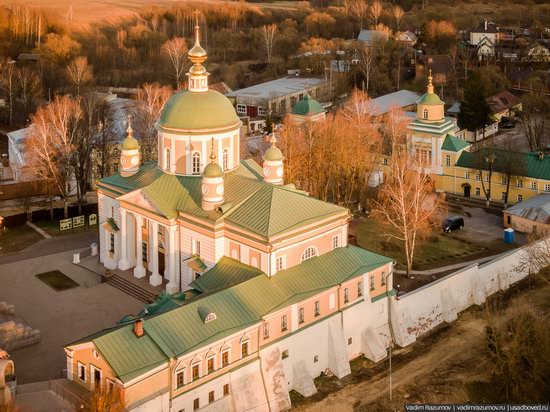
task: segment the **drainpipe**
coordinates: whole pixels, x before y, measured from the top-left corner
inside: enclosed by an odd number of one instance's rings
[[[173,385],[174,379],[175,365],[176,367],[177,358],[170,358],[169,365],[169,411],[172,411],[172,400],[174,396],[173,389],[174,391]]]

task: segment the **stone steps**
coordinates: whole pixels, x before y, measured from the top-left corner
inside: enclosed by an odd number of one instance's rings
[[[9,351],[34,344],[40,342],[41,336],[40,331],[22,323],[16,323],[13,319],[0,323],[0,347],[9,352]]]
[[[114,273],[110,273],[109,275],[104,275],[103,277],[106,283],[108,283],[112,286],[145,303],[150,303],[154,302],[158,295],[147,290],[137,285]]]

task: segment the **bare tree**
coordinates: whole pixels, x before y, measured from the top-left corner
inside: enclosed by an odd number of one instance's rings
[[[144,162],[157,159],[157,132],[154,126],[160,116],[163,106],[172,94],[172,90],[168,87],[159,85],[157,82],[153,84],[144,84],[136,96],[136,106],[132,109],[133,119],[132,126],[136,136],[140,142],[141,150],[141,155]]]
[[[5,93],[2,93],[6,96],[8,103],[8,124],[12,126],[13,120],[13,107],[18,85],[17,78],[17,71],[15,67],[15,61],[7,57],[0,65],[0,89]]]
[[[186,66],[187,55],[188,51],[186,43],[184,38],[179,37],[175,37],[172,39],[167,41],[162,45],[161,50],[162,54],[166,56],[170,61],[172,65],[174,70],[174,74],[176,85],[176,90],[179,89],[181,79],[184,74]]]
[[[369,93],[369,88],[370,80],[374,71],[375,67],[375,58],[376,52],[373,46],[368,44],[364,44],[360,50],[361,56],[358,67],[365,79],[366,84],[363,92]]]
[[[80,91],[83,85],[90,83],[93,79],[93,66],[89,65],[88,62],[87,57],[79,56],[72,61],[66,68],[66,72],[68,79],[77,89],[77,96],[80,96]]]
[[[65,219],[68,215],[68,200],[70,193],[70,183],[73,177],[73,172],[71,164],[74,153],[74,143],[82,114],[79,102],[67,96],[57,96],[53,102],[45,106],[41,106],[32,117],[32,125],[27,143],[28,147],[29,163],[36,174],[46,179],[50,179],[57,188],[63,200]]]
[[[367,13],[368,9],[368,4],[366,0],[354,0],[351,9],[355,15],[359,20],[360,24],[360,30],[363,30],[363,27],[364,19]]]
[[[416,248],[420,238],[431,230],[430,220],[443,205],[443,201],[440,196],[434,193],[434,187],[429,175],[422,172],[423,164],[419,158],[410,154],[405,148],[401,147],[392,152],[389,175],[380,190],[379,201],[375,202],[374,213],[388,229],[385,233],[388,239],[393,238],[403,243],[406,257],[406,264],[407,276],[411,275]]]
[[[396,23],[396,31],[399,32],[400,30],[400,25],[405,13],[403,9],[399,6],[395,4],[392,8],[392,13],[395,19]]]
[[[371,4],[371,5],[369,9],[369,16],[371,20],[373,27],[377,26],[379,22],[383,12],[383,7],[381,3],[377,0]]]
[[[271,62],[273,49],[276,40],[277,28],[277,24],[271,24],[269,25],[264,25],[261,30],[266,51],[267,55],[267,62],[269,63]]]
[[[19,83],[19,89],[21,98],[24,102],[24,106],[25,114],[28,114],[32,103],[32,99],[41,95],[41,83],[38,74],[34,71],[26,67],[25,67],[17,71],[17,79]]]
[[[533,93],[524,97],[523,102],[523,110],[518,115],[521,128],[532,152],[539,150],[544,146],[544,138],[548,131],[547,117],[550,110],[550,103],[546,97],[539,93]]]
[[[486,205],[490,206],[491,196],[492,178],[495,162],[500,161],[492,148],[485,148],[480,150],[479,150],[472,153],[473,159],[472,158],[473,170],[477,175],[481,183],[483,192],[486,199]]]

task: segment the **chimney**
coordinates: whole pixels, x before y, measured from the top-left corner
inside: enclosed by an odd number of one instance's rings
[[[133,331],[136,336],[139,337],[143,336],[144,332],[143,325],[143,319],[136,319],[134,323],[134,327]]]

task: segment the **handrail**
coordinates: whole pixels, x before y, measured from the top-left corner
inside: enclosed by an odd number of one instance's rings
[[[49,378],[49,390],[53,391],[56,395],[69,402],[69,403],[77,408],[83,408],[84,406],[88,406],[89,403],[78,396],[69,391],[69,390],[53,380]]]

